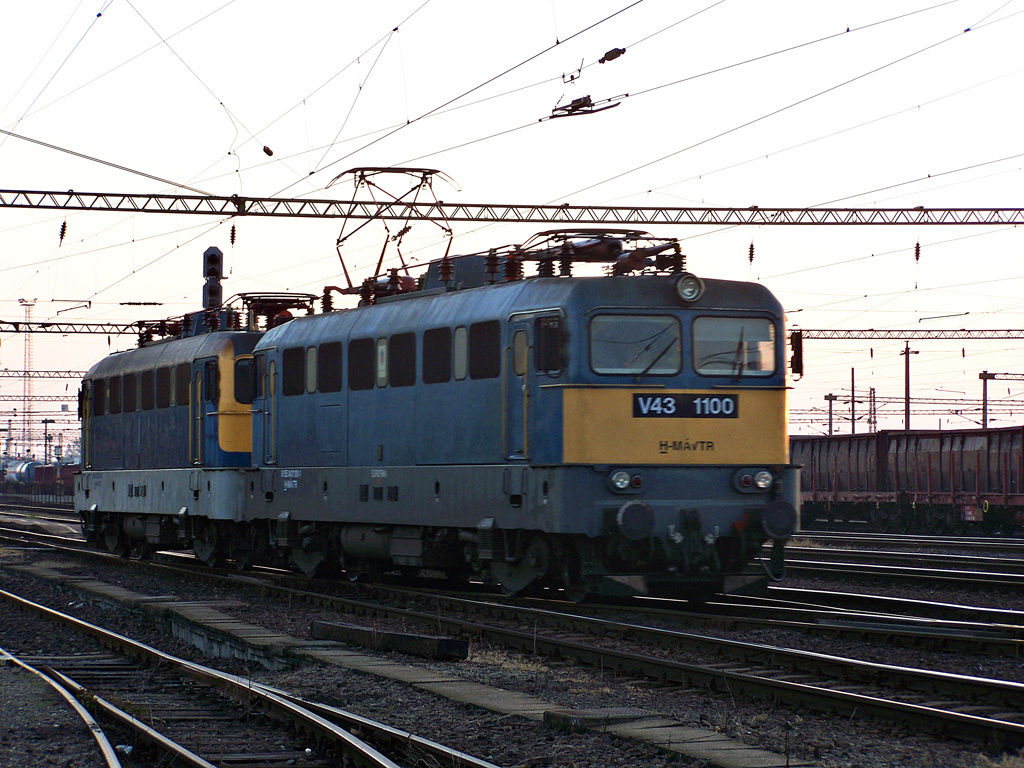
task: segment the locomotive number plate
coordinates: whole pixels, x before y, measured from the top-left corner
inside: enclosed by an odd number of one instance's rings
[[[710,396],[700,395],[648,395],[633,393],[633,418],[738,418],[738,396],[734,394],[727,394]]]

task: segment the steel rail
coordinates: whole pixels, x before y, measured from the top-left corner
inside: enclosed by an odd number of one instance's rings
[[[668,683],[706,687],[716,690],[742,691],[773,700],[851,715],[865,713],[899,723],[911,718],[921,729],[984,741],[994,737],[1008,745],[1024,746],[1024,724],[826,687],[773,677],[781,668],[819,676],[825,672],[859,684],[883,685],[934,697],[937,690],[1021,711],[1024,707],[1024,684],[866,662],[810,652],[599,619],[578,614],[511,607],[494,602],[435,595],[418,595],[488,615],[497,615],[522,621],[526,613],[539,625],[573,631],[590,624],[606,636],[609,631],[624,636],[637,636],[669,648],[695,647],[733,659],[732,663],[747,667],[752,661],[766,666],[761,672],[682,662],[470,621],[432,612],[418,611],[262,583],[247,575],[245,585],[266,592],[276,591],[355,614],[401,617],[480,636],[526,652],[564,658],[628,675],[641,676]],[[185,573],[181,567],[161,566]],[[191,579],[197,575],[194,570],[186,571]],[[211,573],[209,578],[224,579]]]
[[[28,664],[0,647],[0,664],[15,665],[34,675],[47,684],[65,700],[87,727],[91,735],[96,742],[99,752],[108,768],[121,768],[121,763],[113,747],[102,728],[88,711],[75,696],[75,689],[64,684],[61,680],[52,678],[40,670]]]
[[[482,635],[491,640],[529,653],[564,658],[626,675],[641,676],[667,683],[704,687],[720,691],[743,690],[762,697],[831,712],[838,711],[850,716],[867,713],[891,721],[904,722],[909,718],[925,730],[986,741],[994,737],[1009,745],[1024,745],[1024,724],[792,681],[771,677],[769,669],[759,673],[683,662],[589,645],[579,642],[457,619],[437,614],[361,604],[347,600],[367,613],[379,609],[391,615],[399,615]],[[661,644],[677,648],[690,643],[735,656],[742,665],[754,659],[771,665],[785,658],[787,668],[820,675],[822,669],[845,669],[849,677],[874,683],[893,681],[890,685],[920,685],[923,692],[933,692],[935,684],[962,695],[1011,700],[1018,711],[1024,701],[1024,684],[897,667],[813,653],[628,624],[618,623],[623,633],[661,638]],[[569,614],[529,611],[531,615],[547,614],[571,625],[589,622],[610,625],[615,623]],[[489,604],[486,609],[508,607]]]
[[[397,764],[347,731],[322,717],[271,692],[256,689],[251,682],[195,663],[183,660],[152,647],[0,589],[0,597],[15,604],[21,609],[69,626],[130,657],[160,664],[208,685],[233,700],[248,704],[257,700],[268,714],[280,720],[300,723],[310,730],[338,745],[342,751],[358,764],[383,768],[401,768]]]
[[[150,744],[171,757],[174,765],[182,764],[196,768],[218,768],[217,766],[172,740],[101,697],[96,696],[72,679],[56,670],[48,668],[45,674],[54,678],[80,698],[89,698],[105,715],[136,735],[141,741]]]
[[[710,687],[715,690],[744,690],[769,699],[853,715],[867,713],[890,720],[912,719],[928,731],[965,735],[983,741],[997,735],[1007,744],[1024,745],[1024,724],[881,698],[771,677],[771,669],[759,674],[659,658],[460,619],[433,612],[426,612],[268,585],[255,585],[247,578],[248,585],[297,596],[355,614],[401,617],[480,636],[526,652],[571,659],[592,666],[670,683]],[[936,687],[988,701],[1012,700],[1016,710],[1024,709],[1024,684],[885,665],[796,650],[598,619],[576,614],[511,607],[494,602],[420,594],[482,613],[513,615],[521,622],[523,614],[563,630],[578,631],[581,625],[590,624],[606,635],[610,629],[624,636],[640,637],[670,648],[696,647],[735,658],[741,665],[756,660],[769,666],[816,674],[827,668],[861,683],[885,684],[933,695]]]

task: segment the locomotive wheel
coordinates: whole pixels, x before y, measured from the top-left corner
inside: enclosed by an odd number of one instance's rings
[[[314,550],[309,551],[296,547],[291,550],[291,560],[292,564],[308,577],[313,578],[325,567],[326,555],[324,552]]]
[[[121,557],[128,557],[130,550],[129,542],[127,536],[117,521],[110,521],[105,527],[103,534],[103,541],[108,551]]]
[[[215,567],[223,561],[223,554],[220,550],[220,539],[216,525],[211,522],[205,522],[194,538],[192,544],[193,550],[198,560],[209,567]]]
[[[230,556],[236,569],[240,571],[250,571],[255,564],[267,562],[270,550],[269,541],[269,535],[265,526],[259,520],[246,524],[240,524],[236,530],[229,544]]]
[[[516,595],[524,592],[536,581],[548,575],[552,560],[551,545],[548,539],[541,534],[534,534],[523,550],[523,555],[514,563],[495,562],[491,566],[491,573],[503,589],[510,595]]]

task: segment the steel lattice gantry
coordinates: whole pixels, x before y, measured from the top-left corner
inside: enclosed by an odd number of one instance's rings
[[[536,223],[563,225],[789,225],[1024,225],[1024,208],[887,208],[812,208],[603,206],[466,203],[355,200],[349,201],[291,198],[56,191],[0,190],[0,208],[42,209],[306,218],[376,219],[418,221]]]
[[[915,329],[891,330],[862,329],[856,330],[827,329],[794,329],[793,333],[799,334],[802,339],[827,340],[853,340],[862,339],[904,341],[927,340],[974,340],[1015,339],[1024,338],[1024,329],[932,330]]]

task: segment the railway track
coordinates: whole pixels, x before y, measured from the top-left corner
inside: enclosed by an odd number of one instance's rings
[[[357,599],[283,587],[247,575],[243,582],[232,576],[220,576],[226,583],[257,590],[265,599],[301,600],[342,613],[428,626],[464,636],[471,635],[507,648],[585,664],[620,675],[648,679],[661,684],[690,686],[747,695],[794,706],[913,725],[921,731],[1007,746],[1024,746],[1024,684],[921,670],[778,647],[565,612],[499,604],[495,601],[420,594],[405,589],[401,603],[419,602],[420,608],[398,607],[370,600],[365,593]],[[638,650],[623,650],[624,643]]]
[[[422,623],[464,635],[473,635],[509,648],[557,657],[663,683],[698,686],[715,690],[741,691],[774,701],[833,712],[871,716],[897,722],[912,721],[922,730],[1014,746],[1024,745],[1024,684],[919,670],[732,640],[561,611],[503,604],[496,600],[467,598],[387,588],[357,587],[358,599],[273,584],[268,577],[247,576],[240,582],[236,576],[209,572],[201,577],[256,590],[262,595],[289,601],[300,599],[344,613]],[[620,638],[661,651],[657,653],[622,651]],[[401,595],[400,602],[418,602],[420,609],[388,605],[381,594]],[[159,566],[195,578],[196,570]],[[1017,635],[1001,639],[1020,646],[1019,629],[1009,629]],[[677,654],[680,648],[700,656],[695,660]],[[532,625],[532,633],[514,628]],[[332,583],[332,589],[355,587]]]
[[[1024,586],[1024,560],[1008,560],[1004,558],[912,552],[882,552],[875,550],[846,550],[827,548],[787,547],[787,574],[837,579],[851,579],[908,584],[953,585],[957,587],[996,588],[1018,591]]]
[[[791,540],[790,545],[798,545],[802,542],[847,548],[862,547],[896,547],[926,550],[953,550],[959,552],[980,552],[1010,554],[1024,556],[1024,538],[1007,538],[898,534],[859,532],[802,531]]]
[[[55,703],[45,710],[51,720],[61,718],[57,727],[70,731],[72,735],[62,734],[64,741],[60,750],[66,754],[68,738],[75,739],[75,733],[79,734],[82,745],[77,756],[78,760],[91,763],[95,759],[108,768],[122,768],[116,748],[85,706],[80,702],[73,691],[28,662],[0,648],[0,667],[15,668],[28,674],[59,696],[60,703]],[[12,678],[4,677],[4,683],[8,688],[7,696],[12,696],[10,688],[19,687],[13,698],[4,699],[8,710],[6,716],[9,721],[12,716],[11,709],[26,710],[30,704],[36,704],[40,701],[39,688],[30,684],[17,686]],[[72,713],[79,727],[64,720],[60,716],[64,710]],[[14,727],[25,727],[29,723],[17,722]],[[75,758],[68,758],[69,765]]]
[[[809,634],[861,639],[901,646],[960,651],[1016,658],[1024,655],[1024,615],[1016,612],[970,608],[934,602],[808,590],[792,590],[774,585],[769,591],[775,598],[722,596],[700,611],[680,610],[678,603],[668,600],[629,601],[605,607],[590,605],[586,610],[591,616],[612,615],[627,610],[633,611],[644,620],[736,630],[745,627],[783,628]],[[487,600],[513,605],[533,605],[560,612],[566,608],[565,601],[515,600],[491,594]],[[310,584],[306,578],[268,571],[265,577],[287,588],[302,590]],[[18,532],[11,541],[34,541],[55,545],[62,539],[44,534]],[[163,559],[173,566],[192,561],[185,554]],[[84,548],[83,554],[107,560],[112,556]],[[72,550],[79,551],[79,542],[73,541]],[[436,589],[445,589],[442,581]]]
[[[161,755],[153,764],[181,764],[206,768],[244,764],[256,768],[276,768],[298,764],[310,768],[348,763],[373,768],[392,768],[412,764],[474,768],[494,768],[491,763],[329,706],[316,705],[245,679],[177,658],[156,649],[0,589],[0,597],[22,611],[94,638],[105,650],[89,654],[26,657],[25,661],[42,669],[45,675],[80,701],[86,702],[108,720],[133,733],[136,739]],[[357,729],[365,738],[357,738],[350,732]]]

